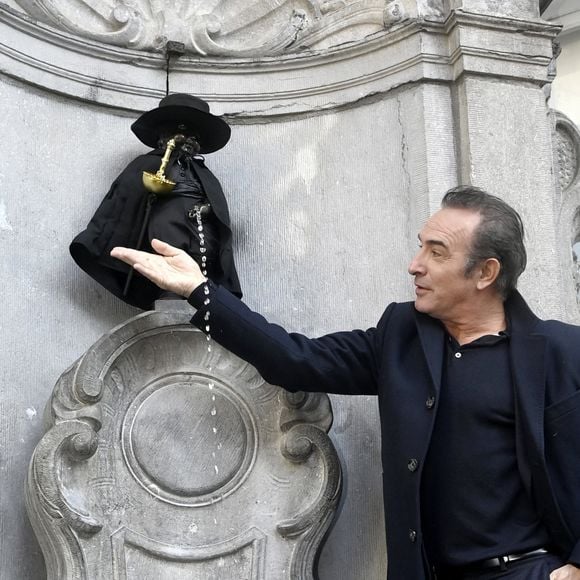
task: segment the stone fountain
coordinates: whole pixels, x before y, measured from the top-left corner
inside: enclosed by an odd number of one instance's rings
[[[46,411],[46,432],[31,458],[26,488],[27,511],[45,556],[49,580],[186,579],[197,580],[312,579],[316,555],[337,506],[341,488],[341,469],[335,450],[327,434],[333,418],[327,395],[290,393],[266,383],[251,366],[215,344],[208,352],[205,335],[189,324],[190,308],[178,301],[162,301],[156,310],[140,314],[107,333],[59,378]]]

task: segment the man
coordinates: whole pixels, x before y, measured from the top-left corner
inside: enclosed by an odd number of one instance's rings
[[[225,146],[230,137],[231,130],[227,123],[210,112],[209,105],[203,100],[192,95],[178,93],[165,96],[156,108],[141,115],[131,126],[132,131],[142,142],[153,150],[134,159],[114,181],[105,197],[85,230],[76,236],[70,247],[71,256],[82,269],[113,294],[131,305],[149,310],[156,299],[173,296],[162,293],[159,288],[142,276],[128,277],[128,267],[108,255],[115,245],[150,250],[150,239],[160,238],[185,251],[203,266],[210,278],[241,298],[241,291],[232,253],[232,236],[228,206],[219,181],[205,165],[202,154],[214,152]],[[176,184],[170,192],[155,195],[147,190],[143,181],[143,172],[155,174],[159,169],[169,140],[176,137],[176,146],[166,167],[167,177]],[[198,231],[198,220],[202,221],[203,232]]]
[[[374,329],[335,333],[312,340],[270,324],[222,289],[207,281],[184,254],[159,241],[152,243],[158,256],[117,248],[111,253],[163,287],[187,297],[198,310],[191,322],[202,327],[205,311],[211,311],[211,334],[219,343],[256,366],[266,380],[290,390],[307,390],[346,394],[377,394],[381,418],[382,452],[389,580],[522,579],[579,580],[580,568],[580,328],[554,321],[541,321],[529,309],[514,287],[526,264],[522,222],[518,214],[503,201],[476,188],[462,187],[447,192],[440,210],[429,219],[419,234],[419,249],[408,268],[415,285],[415,303],[390,304]]]

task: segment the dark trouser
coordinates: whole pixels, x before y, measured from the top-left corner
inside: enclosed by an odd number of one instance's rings
[[[437,580],[527,580],[549,580],[550,573],[554,570],[564,565],[563,561],[557,556],[550,554],[543,554],[507,563],[505,571],[497,568],[465,573],[458,575],[453,574],[437,575]]]

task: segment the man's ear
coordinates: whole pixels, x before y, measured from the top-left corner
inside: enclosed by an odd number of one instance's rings
[[[501,271],[501,263],[495,258],[487,258],[481,265],[478,271],[477,289],[482,290],[494,284]]]

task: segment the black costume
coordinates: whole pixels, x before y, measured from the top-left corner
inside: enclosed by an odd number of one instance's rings
[[[219,182],[196,153],[210,153],[220,149],[228,142],[231,132],[229,125],[221,118],[210,113],[209,103],[193,95],[178,93],[165,96],[156,108],[141,115],[130,127],[139,140],[154,150],[133,160],[115,181],[85,230],[75,237],[70,247],[71,255],[79,266],[109,291],[129,304],[144,309],[150,309],[154,301],[166,293],[120,261],[110,257],[110,252],[116,245],[152,252],[150,241],[155,238],[183,250],[194,258],[211,279],[241,298],[241,290],[233,259],[231,230],[228,206]],[[165,177],[176,184],[169,193],[152,194],[143,185],[143,171],[154,174],[160,170],[165,149],[154,149],[162,143],[167,144],[170,138],[174,139],[175,147],[165,170]],[[201,216],[203,232],[199,231],[198,221]],[[199,241],[202,235],[204,240],[203,249]],[[204,209],[198,214],[195,207]]]
[[[151,199],[141,180],[143,171],[154,173],[159,169],[164,150],[158,149],[134,159],[116,179],[85,230],[75,237],[70,247],[71,255],[80,267],[109,291],[129,304],[148,310],[163,291],[149,281],[136,273],[125,297],[123,293],[130,267],[109,256],[111,249],[117,245],[136,249],[147,206]],[[153,204],[145,241],[140,249],[151,252],[150,235],[184,250],[195,258],[199,258],[199,241],[195,216],[189,214],[193,206],[203,201],[205,194],[213,212],[203,217],[206,240],[210,243],[213,236],[218,238],[218,254],[213,261],[209,256],[208,276],[240,297],[241,290],[233,258],[229,212],[226,200],[219,182],[200,158],[190,158],[189,168],[182,177],[177,162],[178,154],[174,153],[167,169],[168,176],[177,180],[176,193],[157,197]],[[202,186],[198,198],[184,183],[191,171]],[[180,192],[189,192],[193,197],[180,196]]]

